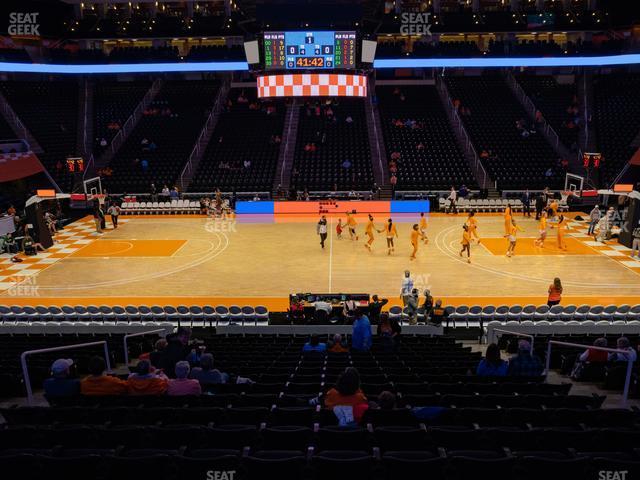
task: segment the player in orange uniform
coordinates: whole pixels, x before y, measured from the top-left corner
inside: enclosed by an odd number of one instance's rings
[[[478,223],[475,217],[475,212],[471,211],[468,216],[466,223],[470,240],[474,237],[476,238],[478,244],[480,244],[480,240],[479,236],[477,232],[477,227]]]
[[[356,242],[359,238],[356,232],[356,229],[357,223],[353,215],[347,212],[347,224],[349,231],[349,233],[351,240],[356,240]]]
[[[504,236],[509,239],[509,245],[507,251],[506,256],[509,257],[513,256],[517,240],[517,231],[525,231],[516,224],[515,218],[510,221],[512,222],[509,234]]]
[[[388,250],[388,256],[395,251],[394,242],[394,238],[398,238],[396,227],[391,218],[389,218],[388,223],[384,230],[386,233],[387,246]]]
[[[371,251],[372,249],[371,247],[374,240],[374,230],[378,231],[377,230],[374,224],[374,220],[371,214],[369,214],[368,217],[368,222],[366,226],[365,234],[369,237],[368,241],[365,243],[364,247]]]
[[[470,253],[471,235],[470,230],[467,224],[463,224],[463,234],[461,243],[462,249],[460,252],[460,256],[462,257],[465,249],[467,253],[467,263],[470,263]]]
[[[547,233],[546,226],[547,228],[547,214],[546,210],[543,210],[540,217],[539,224],[539,237],[535,240],[534,244],[535,246],[544,247],[544,243],[546,239]]]
[[[568,223],[567,219],[562,215],[560,215],[557,225],[557,240],[558,248],[563,250],[567,250],[566,244],[564,242],[564,236],[566,232],[569,228],[567,223]]]
[[[413,246],[413,250],[410,259],[415,260],[418,249],[419,239],[424,239],[424,235],[420,232],[418,224],[414,224],[412,228],[411,235],[411,245]]]
[[[504,218],[505,236],[511,235],[510,234],[512,227],[512,209],[510,204],[508,204],[505,209],[504,214]]]
[[[423,236],[424,240],[424,243],[427,244],[429,240],[426,234],[427,222],[424,212],[421,212],[420,215],[419,228],[420,232]]]

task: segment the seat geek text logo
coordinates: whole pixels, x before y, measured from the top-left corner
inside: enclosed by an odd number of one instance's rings
[[[11,12],[9,15],[9,20],[8,33],[12,36],[41,36],[39,31],[40,25],[38,22],[39,12],[32,12],[28,13],[22,12]]]

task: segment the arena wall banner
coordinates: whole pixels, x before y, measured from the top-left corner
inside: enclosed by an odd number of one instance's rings
[[[347,212],[358,214],[375,213],[410,213],[429,212],[430,204],[428,200],[405,201],[355,201],[328,200],[324,201],[287,201],[283,202],[263,201],[240,201],[236,203],[236,214],[305,214],[309,215],[330,214],[343,214]]]

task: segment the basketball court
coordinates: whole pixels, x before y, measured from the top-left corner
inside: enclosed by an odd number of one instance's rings
[[[449,304],[545,303],[548,284],[557,276],[561,278],[565,289],[564,303],[640,303],[640,262],[629,258],[629,249],[616,243],[598,244],[586,235],[586,224],[573,221],[567,234],[568,251],[557,249],[554,229],[550,229],[545,248],[534,247],[533,241],[537,233],[537,221],[517,215],[518,224],[525,230],[519,234],[515,257],[506,258],[507,241],[502,235],[504,222],[501,214],[477,214],[481,245],[472,244],[471,264],[459,256],[461,234],[466,215],[431,214],[427,231],[430,241],[427,245],[421,244],[416,261],[410,261],[410,228],[419,219],[407,214],[393,215],[398,229],[395,254],[388,256],[383,234],[377,234],[371,253],[364,248],[365,215],[357,215],[359,241],[350,241],[346,228],[340,240],[336,235],[337,214],[329,217],[329,236],[324,251],[320,248],[315,215],[240,215],[230,220],[217,220],[195,215],[121,216],[119,228],[114,230],[108,220],[105,234],[96,235],[93,218],[87,217],[69,226],[56,236],[57,243],[48,251],[14,265],[8,258],[0,258],[0,294],[8,304],[63,304],[90,303],[111,305],[142,304],[265,304],[271,309],[286,309],[289,294],[299,292],[334,293],[376,293],[397,304],[403,271],[409,269],[419,290],[430,289],[433,295]],[[376,227],[382,229],[388,215],[378,214],[375,219]]]

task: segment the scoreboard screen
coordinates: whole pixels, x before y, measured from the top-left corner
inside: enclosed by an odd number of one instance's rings
[[[317,31],[313,32],[297,31],[287,32],[264,32],[264,46],[265,70],[323,69],[354,69],[356,65],[356,33],[352,31],[339,32],[335,31]]]

